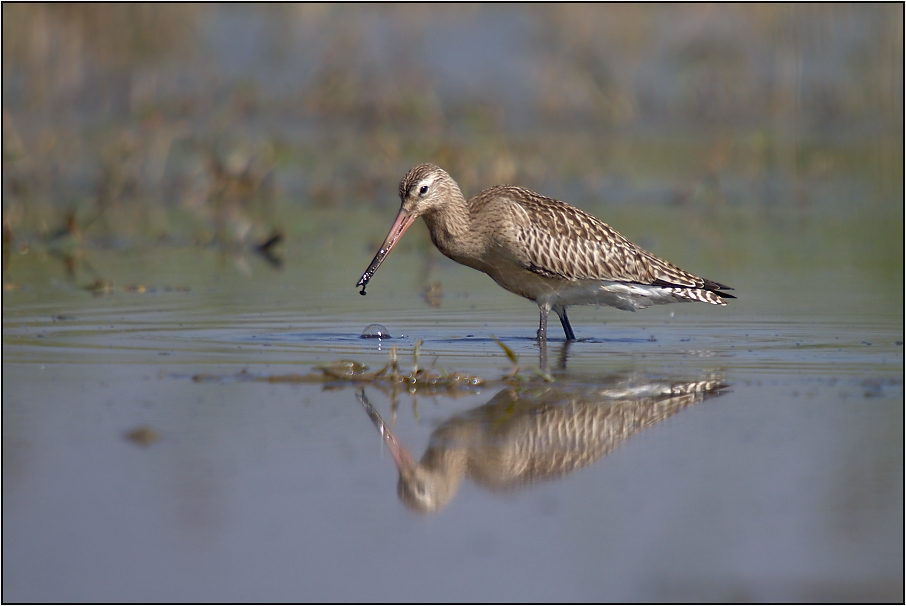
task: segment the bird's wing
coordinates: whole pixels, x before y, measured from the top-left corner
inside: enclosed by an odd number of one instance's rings
[[[519,191],[509,198],[515,203],[508,205],[513,226],[509,235],[515,242],[521,264],[528,269],[545,276],[573,280],[589,279],[694,288],[721,287],[716,283],[707,281],[651,254],[634,244],[608,225],[588,213],[562,202],[544,197],[522,188],[511,188]]]

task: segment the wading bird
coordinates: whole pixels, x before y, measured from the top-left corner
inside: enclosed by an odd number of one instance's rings
[[[656,304],[695,301],[724,306],[726,298],[736,298],[724,291],[733,288],[694,275],[644,250],[592,215],[561,201],[546,197],[524,188],[510,185],[493,186],[466,200],[459,187],[446,171],[432,164],[421,164],[411,169],[400,182],[401,209],[384,242],[357,284],[364,296],[366,286],[397,241],[419,215],[425,220],[433,242],[443,254],[457,262],[488,274],[498,285],[513,293],[534,301],[540,308],[539,340],[547,339],[547,317],[552,309],[559,317],[567,340],[576,340],[565,309],[571,305],[607,305],[632,312]]]

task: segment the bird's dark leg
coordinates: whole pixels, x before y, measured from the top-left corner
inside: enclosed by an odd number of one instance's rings
[[[546,341],[547,319],[550,308],[546,306],[542,305],[540,308],[540,323],[539,328],[537,332],[537,339],[540,341]]]
[[[566,307],[554,307],[553,309],[558,315],[565,333],[566,339],[568,341],[575,341],[576,338],[568,319],[566,311]]]

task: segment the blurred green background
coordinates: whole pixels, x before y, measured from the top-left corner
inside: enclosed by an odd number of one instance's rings
[[[155,245],[240,247],[265,243],[272,235],[292,240],[340,235],[345,223],[323,220],[372,207],[366,250],[382,238],[397,205],[396,182],[411,165],[428,160],[447,168],[468,196],[496,182],[518,183],[590,210],[633,237],[637,223],[667,239],[680,219],[697,239],[783,242],[798,238],[818,222],[814,256],[796,250],[783,262],[820,263],[828,246],[836,262],[884,268],[903,280],[903,12],[899,4],[593,5],[385,5],[3,4],[3,197],[4,271],[12,256],[75,238],[77,247],[99,250]],[[742,264],[748,254],[724,241],[720,254]],[[654,251],[666,255],[690,243],[668,244]],[[839,249],[859,251],[838,259]]]

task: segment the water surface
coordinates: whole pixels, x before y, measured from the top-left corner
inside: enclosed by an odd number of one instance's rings
[[[3,47],[3,600],[13,602],[358,602],[903,601],[903,16],[895,5],[559,5],[555,6],[53,5],[5,3]],[[361,297],[354,286],[393,221],[399,177],[422,161],[442,165],[469,195],[496,183],[515,183],[582,207],[656,255],[737,290],[727,308],[683,303],[631,313],[610,309],[570,308],[578,342],[564,345],[555,322],[544,351],[535,340],[538,308],[438,254],[420,221],[401,240]],[[420,487],[406,478],[399,498],[397,458],[443,474],[447,491],[426,514],[406,507]],[[322,375],[323,366],[384,373],[357,384]],[[384,325],[392,339],[360,339],[363,328]],[[388,374],[419,378],[416,388],[388,380]]]
[[[719,378],[726,388],[640,431],[597,460],[560,477],[499,491],[466,479],[445,506],[431,516],[412,512],[398,499],[396,465],[357,397],[360,389],[414,457],[420,459],[437,427],[503,396],[525,400],[537,386],[494,383],[515,369],[493,338],[498,338],[519,356],[519,376],[534,378],[541,352],[534,338],[538,308],[497,288],[487,277],[404,246],[392,254],[362,298],[353,286],[372,253],[366,245],[324,256],[326,238],[294,243],[281,271],[252,255],[240,259],[188,247],[109,255],[89,249],[85,260],[113,282],[100,296],[84,290],[94,277],[80,265],[71,279],[57,257],[32,254],[14,258],[9,275],[21,287],[4,293],[4,532],[6,597],[42,600],[413,600],[799,600],[894,599],[902,589],[903,471],[902,299],[860,270],[811,273],[791,268],[774,280],[763,278],[760,264],[724,269],[704,254],[683,264],[737,287],[738,298],[725,308],[687,304],[632,312],[578,307],[570,314],[580,342],[565,344],[557,335],[547,347],[547,366],[557,388],[586,394],[628,379],[636,386]],[[380,369],[397,347],[400,369],[412,368],[415,340],[421,340],[419,363],[486,377],[488,386],[448,392],[369,385],[245,381],[314,373],[313,366],[348,358]],[[864,313],[863,295],[838,288],[859,278],[875,298],[871,314]],[[439,308],[427,304],[419,275],[443,285]],[[363,327],[379,321],[394,339],[360,339]],[[764,260],[772,255],[770,245],[751,254]],[[351,234],[367,228],[350,219]]]

